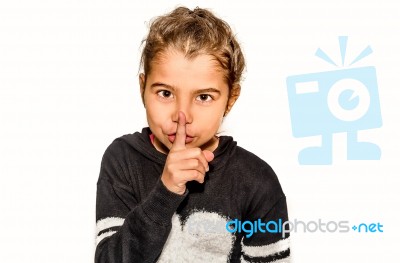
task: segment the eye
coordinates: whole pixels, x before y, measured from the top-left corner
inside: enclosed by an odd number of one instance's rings
[[[199,94],[201,95],[197,96],[196,100],[203,102],[208,102],[212,101],[212,99],[211,95],[207,94]]]
[[[160,90],[162,91],[158,91],[157,94],[159,96],[163,98],[172,98],[173,96],[171,92],[167,90]]]

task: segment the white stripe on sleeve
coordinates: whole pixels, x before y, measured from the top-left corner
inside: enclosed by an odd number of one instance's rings
[[[98,236],[97,235],[96,242],[96,246],[105,238],[111,236],[117,232],[115,231],[107,231],[109,232],[105,232]]]
[[[252,257],[265,257],[273,255],[277,253],[282,252],[288,249],[289,249],[289,238],[285,238],[287,239],[280,240],[274,243],[268,245],[262,246],[245,246],[242,240],[242,249],[245,255]]]
[[[97,221],[96,228],[96,237],[102,231],[109,228],[114,227],[121,226],[124,222],[124,218],[112,217],[108,217]]]
[[[281,259],[271,262],[272,263],[291,263],[291,259],[290,257],[286,257],[288,258]],[[241,263],[248,263],[248,261],[246,261],[243,257],[242,255],[241,259]]]

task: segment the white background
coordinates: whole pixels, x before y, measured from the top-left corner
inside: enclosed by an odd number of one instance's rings
[[[95,206],[96,184],[102,156],[106,148],[116,137],[139,130],[146,125],[144,109],[141,104],[137,77],[141,42],[147,31],[147,24],[151,18],[169,11],[180,4],[209,8],[232,25],[245,53],[247,65],[241,97],[224,123],[224,132],[233,136],[241,146],[255,153],[272,165],[278,175],[288,199],[289,215],[292,220],[346,220],[357,223],[380,223],[384,225],[384,233],[300,233],[292,234],[292,262],[393,262],[397,259],[399,227],[399,137],[399,83],[400,43],[399,39],[400,9],[398,1],[316,1],[107,1],[43,1],[1,1],[0,6],[0,191],[0,258],[2,262],[93,262],[95,230]],[[321,47],[337,62],[340,58],[337,38],[340,34],[349,36],[348,53],[351,59],[369,44],[375,52],[353,66],[376,66],[383,122],[383,128],[361,132],[360,138],[377,143],[382,149],[381,161],[346,161],[345,134],[334,135],[333,166],[299,166],[297,160],[298,151],[311,144],[313,140],[292,138],[285,80],[289,75],[335,70],[336,68],[314,56],[316,49]]]

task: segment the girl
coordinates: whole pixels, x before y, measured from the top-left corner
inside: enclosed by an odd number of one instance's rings
[[[231,136],[217,136],[222,121],[239,97],[241,76],[245,65],[243,54],[228,24],[216,17],[209,11],[198,8],[191,10],[180,6],[170,13],[154,20],[146,39],[141,61],[143,72],[139,75],[140,90],[149,126],[138,132],[115,139],[104,153],[97,188],[97,243],[95,261],[112,263],[131,262],[289,262],[290,253],[288,237],[282,237],[277,228],[266,227],[268,222],[285,222],[287,218],[286,200],[276,175],[268,164],[253,154],[238,146]]]

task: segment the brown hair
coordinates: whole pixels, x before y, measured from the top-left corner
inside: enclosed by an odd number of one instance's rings
[[[171,12],[152,21],[147,38],[143,40],[144,46],[141,57],[141,64],[145,75],[150,73],[151,69],[151,62],[156,56],[170,48],[176,49],[184,53],[186,57],[193,58],[200,54],[206,54],[214,56],[225,73],[225,77],[230,90],[236,85],[240,84],[242,74],[245,64],[244,57],[237,41],[229,25],[223,20],[218,18],[210,11],[196,7],[193,11],[185,7],[179,7]]]

